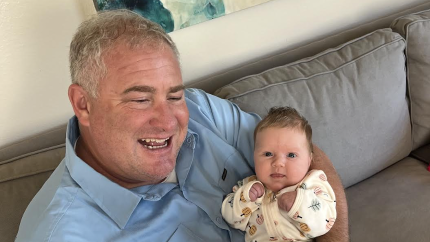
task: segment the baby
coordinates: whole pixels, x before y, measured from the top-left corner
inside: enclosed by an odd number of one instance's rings
[[[330,230],[336,218],[336,210],[335,193],[327,181],[326,175],[320,170],[309,170],[312,159],[313,148],[312,141],[312,130],[306,119],[299,114],[294,108],[287,107],[271,108],[268,114],[257,126],[254,133],[255,147],[254,146],[255,175],[239,181],[237,186],[233,187],[233,193],[227,195],[222,204],[222,213],[224,218],[232,227],[246,232],[245,241],[309,241],[313,238],[324,234]],[[278,208],[277,197],[285,193],[290,193],[288,197],[292,197],[291,203],[286,212]]]

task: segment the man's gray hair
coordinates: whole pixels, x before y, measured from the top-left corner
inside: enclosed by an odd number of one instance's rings
[[[105,54],[119,43],[126,45],[130,48],[142,47],[147,46],[157,48],[164,48],[166,45],[170,47],[179,61],[179,54],[176,46],[168,34],[156,23],[152,22],[129,10],[115,10],[111,11],[102,11],[90,19],[83,22],[80,26],[71,43],[69,60],[72,83],[80,85],[85,90],[95,99],[98,95],[98,81],[105,76],[107,72],[103,58]]]

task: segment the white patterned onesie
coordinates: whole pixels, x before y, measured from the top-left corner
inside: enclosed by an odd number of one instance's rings
[[[256,176],[250,176],[238,182],[238,186],[233,187],[234,192],[227,195],[222,204],[222,214],[224,218],[232,227],[246,232],[245,237],[245,241],[259,242],[268,241],[309,241],[313,238],[320,236],[328,232],[335,222],[336,216],[336,206],[335,195],[333,190],[327,181],[327,177],[322,170],[310,170],[303,180],[297,184],[283,189],[275,194],[271,191],[266,189],[264,195],[259,198],[255,201],[251,202],[249,196],[249,191],[253,184],[257,183]],[[293,205],[289,213],[278,208],[276,197],[286,192],[290,192],[295,190],[297,191],[297,195]]]

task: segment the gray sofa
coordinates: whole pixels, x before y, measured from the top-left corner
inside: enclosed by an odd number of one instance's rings
[[[243,109],[264,116],[271,106],[294,106],[310,121],[314,131],[314,141],[332,160],[346,189],[349,211],[351,241],[430,241],[429,217],[430,209],[427,202],[430,197],[430,174],[427,170],[430,155],[430,10],[397,18],[389,28],[377,30],[308,58],[267,70],[259,74],[242,78],[217,90],[214,94],[232,101]],[[17,231],[20,219],[27,205],[64,156],[65,125],[51,131],[4,148],[0,149],[0,241],[13,241]]]
[[[430,231],[429,226],[430,210],[428,203],[430,196],[430,172],[426,170],[430,156],[430,10],[397,18],[388,29],[380,29],[311,57],[240,79],[217,90],[214,94],[230,100],[243,109],[264,116],[271,106],[281,106],[288,105],[297,108],[311,123],[314,133],[314,142],[330,157],[336,168],[346,189],[349,211],[351,241],[430,241]]]

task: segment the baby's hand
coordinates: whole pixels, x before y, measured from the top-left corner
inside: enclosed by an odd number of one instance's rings
[[[260,183],[255,183],[255,185],[254,183],[250,189],[249,194],[249,195],[251,202],[254,202],[257,198],[261,197],[264,193],[264,188],[262,184]]]

